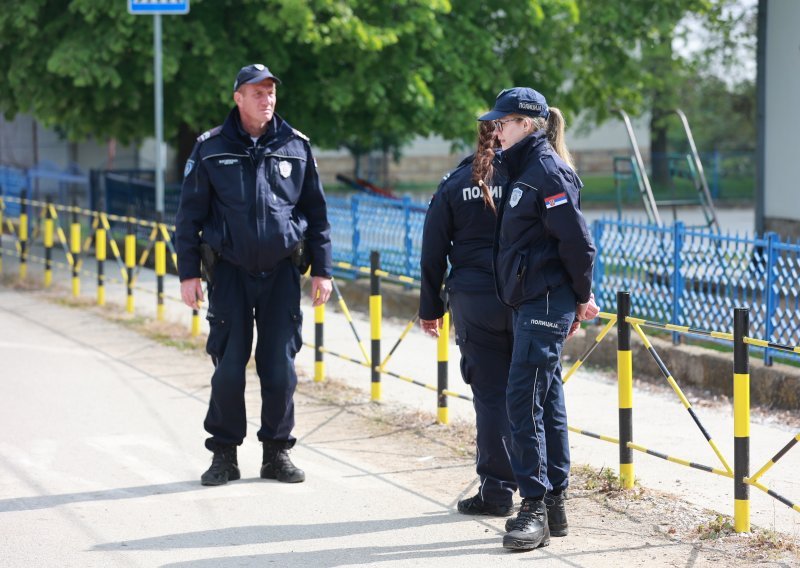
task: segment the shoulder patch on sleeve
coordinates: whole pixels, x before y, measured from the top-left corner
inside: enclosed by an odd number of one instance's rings
[[[292,128],[292,130],[294,134],[307,142],[310,142],[310,138],[300,131],[294,128]]]
[[[196,142],[202,142],[220,133],[223,126],[217,126],[203,133],[197,137]]]

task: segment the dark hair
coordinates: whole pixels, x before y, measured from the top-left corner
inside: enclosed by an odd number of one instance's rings
[[[494,176],[493,160],[495,155],[495,150],[497,143],[494,125],[492,121],[479,121],[476,152],[472,164],[472,182],[480,187],[485,205],[490,208],[496,215],[496,208],[490,190],[490,185]]]

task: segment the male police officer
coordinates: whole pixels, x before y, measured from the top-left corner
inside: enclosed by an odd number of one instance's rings
[[[211,380],[211,398],[204,425],[210,436],[204,444],[213,454],[211,467],[201,476],[202,485],[220,485],[240,478],[236,451],[246,435],[245,370],[252,348],[254,319],[257,330],[255,357],[261,388],[261,427],[257,434],[264,447],[260,477],[285,482],[303,482],[306,474],[289,459],[288,451],[295,444],[293,395],[297,381],[293,360],[301,346],[300,273],[292,258],[302,240],[311,256],[311,294],[314,307],[328,301],[331,289],[331,247],[325,197],[307,138],[274,113],[278,78],[262,64],[244,66],[237,75],[233,89],[235,105],[222,125],[200,135],[185,168],[181,199],[176,222],[176,241],[183,302],[196,309],[203,296],[200,278],[201,246],[210,248],[216,261],[209,287],[209,333],[207,349],[216,367]]]

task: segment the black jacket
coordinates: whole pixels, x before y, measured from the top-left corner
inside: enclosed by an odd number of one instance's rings
[[[271,270],[282,260],[290,256],[303,237],[312,256],[311,275],[330,277],[332,269],[330,233],[325,196],[318,175],[315,161],[307,138],[275,114],[267,131],[254,143],[241,126],[238,109],[234,107],[221,127],[217,127],[200,136],[186,165],[179,207],[176,219],[176,242],[180,280],[201,276],[199,244],[204,240],[226,260],[254,274]]]
[[[575,172],[557,155],[548,142],[544,131],[539,130],[500,154],[500,161],[509,179],[508,188],[500,207],[493,251],[496,284],[498,296],[505,304],[515,307],[540,296],[564,283],[572,287],[579,303],[588,302],[591,293],[593,264],[596,250],[588,227],[580,210],[580,190],[582,183]]]
[[[494,282],[492,272],[492,245],[496,218],[494,212],[485,205],[480,188],[472,183],[472,155],[461,162],[457,168],[444,177],[430,203],[424,223],[421,260],[420,318],[429,320],[437,319],[445,314],[445,307],[440,291],[449,260],[452,267],[447,280],[447,288],[451,291],[494,293]],[[496,175],[491,187],[495,203],[499,203],[504,189],[502,176]]]

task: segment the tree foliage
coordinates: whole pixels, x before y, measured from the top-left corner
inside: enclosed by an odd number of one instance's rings
[[[322,147],[347,146],[357,153],[377,148],[395,152],[416,135],[440,134],[448,139],[470,139],[474,134],[474,116],[489,107],[499,89],[514,85],[533,85],[570,116],[583,109],[602,122],[617,107],[639,110],[674,93],[674,77],[684,69],[668,49],[676,23],[688,12],[709,13],[716,4],[710,0],[609,0],[602,2],[592,0],[448,0],[193,0],[188,16],[163,16],[163,65],[166,137],[174,141],[180,129],[196,134],[220,122],[231,105],[232,81],[240,65],[262,61],[284,81],[279,90],[278,112]],[[124,0],[18,0],[13,10],[0,11],[0,70],[8,80],[0,95],[0,107],[8,118],[27,111],[46,125],[59,127],[70,138],[113,137],[127,143],[153,133],[153,63],[152,17],[127,15]]]

